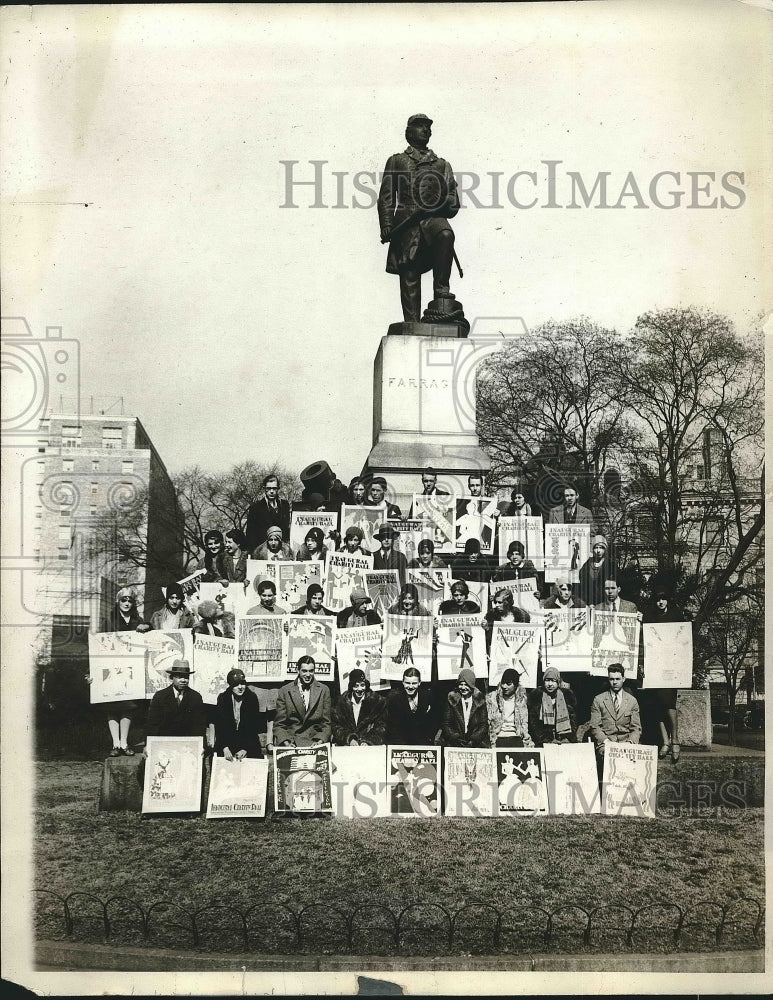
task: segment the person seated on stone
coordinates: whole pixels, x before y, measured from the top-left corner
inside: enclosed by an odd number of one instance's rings
[[[647,692],[661,736],[661,744],[658,755],[660,759],[665,759],[670,752],[675,763],[679,760],[681,750],[678,734],[678,718],[676,702],[677,688],[648,688]],[[643,616],[643,623],[648,624],[683,622],[687,620],[674,603],[670,593],[660,589],[655,592],[653,606],[646,610]]]
[[[597,695],[592,702],[590,716],[590,732],[599,755],[603,755],[607,741],[639,744],[641,736],[641,728],[639,704],[635,697],[623,688],[625,673],[623,665],[619,663],[610,663],[607,669],[609,689]]]
[[[408,564],[408,568],[413,569],[439,569],[446,568],[446,563],[440,556],[435,555],[435,546],[432,540],[424,537],[419,543],[417,550],[417,557],[411,560]]]
[[[229,761],[250,758],[260,758],[264,756],[259,736],[261,725],[261,715],[257,695],[247,686],[245,674],[241,669],[235,668],[229,671],[226,678],[227,690],[218,694],[215,716],[215,753]]]
[[[460,670],[456,684],[456,689],[449,692],[443,718],[441,742],[445,746],[472,748],[485,748],[490,746],[489,722],[485,696],[477,689],[475,676],[472,670],[466,667]]]
[[[341,551],[353,555],[365,556],[370,555],[370,552],[362,547],[364,536],[363,530],[357,526],[349,526],[344,533],[342,547]]]
[[[297,678],[284,685],[277,694],[275,719],[273,725],[273,745],[278,746],[309,746],[330,743],[332,734],[330,693],[328,687],[315,679],[315,661],[310,655],[303,655],[297,662]]]
[[[207,600],[199,602],[197,613],[199,619],[192,629],[193,634],[207,635],[219,637],[223,637],[223,630],[215,623],[223,616],[223,609],[214,601]]]
[[[283,615],[287,613],[286,609],[276,603],[276,586],[271,580],[261,580],[258,584],[256,589],[260,600],[259,604],[251,607],[247,610],[246,615],[251,616]]]
[[[105,717],[113,746],[108,756],[114,757],[122,755],[134,756],[134,750],[128,745],[128,738],[131,726],[139,707],[136,699],[102,703],[94,707]],[[151,628],[140,616],[137,609],[136,596],[130,588],[123,588],[117,591],[115,608],[107,623],[106,632],[147,631]],[[92,677],[88,673],[86,677],[87,683],[92,683]]]
[[[324,606],[323,602],[324,598],[324,591],[321,585],[317,584],[310,584],[307,589],[305,603],[292,611],[292,615],[317,616],[335,616],[334,612]]]
[[[381,624],[382,620],[374,609],[372,600],[363,588],[356,587],[351,591],[350,598],[351,603],[349,607],[345,608],[337,615],[337,628],[353,628]]]
[[[296,553],[296,559],[299,561],[317,561],[324,562],[327,551],[327,547],[324,543],[325,537],[323,530],[316,526],[309,529],[305,536],[304,541],[298,549]]]
[[[454,580],[451,586],[451,599],[442,601],[439,607],[439,615],[480,614],[481,608],[477,601],[471,599],[468,584],[463,580]]]
[[[439,712],[436,697],[430,686],[422,684],[419,670],[415,667],[409,667],[404,670],[401,685],[390,693],[387,702],[387,722],[386,743],[391,745],[426,746],[433,744],[439,727]]]
[[[200,583],[218,582],[222,580],[227,580],[227,574],[225,562],[226,555],[223,534],[218,530],[209,530],[204,535],[204,544],[205,552],[203,561],[198,568],[204,570],[204,574],[200,578]]]
[[[490,572],[488,561],[481,551],[481,541],[477,538],[468,538],[465,542],[464,552],[454,559],[452,565],[453,578],[478,583],[488,583]]]
[[[506,668],[503,672],[498,686],[486,696],[489,725],[490,746],[498,748],[525,747],[534,746],[529,731],[528,708],[526,690],[520,685],[520,676],[514,668]]]
[[[253,558],[260,560],[279,561],[293,561],[293,557],[289,544],[283,541],[283,536],[282,529],[277,526],[270,526],[267,533],[266,541],[257,547],[253,554]]]
[[[366,500],[367,496],[365,480],[360,477],[355,477],[349,482],[348,493],[348,497],[347,504],[355,506],[362,506],[366,505]]]
[[[386,701],[371,690],[370,683],[364,671],[359,668],[353,668],[349,675],[347,692],[340,697],[333,706],[332,719],[333,742],[338,746],[362,746],[383,745],[386,732]]]
[[[491,598],[491,605],[486,617],[486,628],[491,628],[495,622],[508,623],[529,623],[531,619],[529,613],[515,604],[513,592],[508,589],[502,588],[495,591]]]
[[[417,616],[425,617],[430,615],[430,610],[424,605],[420,603],[418,589],[413,583],[407,583],[402,587],[397,600],[388,610],[390,614]]]
[[[401,587],[406,581],[407,560],[404,554],[394,548],[395,543],[398,533],[392,525],[385,523],[380,526],[374,537],[380,544],[380,549],[375,553],[373,566],[374,570],[397,570]]]
[[[576,699],[568,685],[562,685],[559,671],[553,667],[549,667],[543,672],[542,685],[528,694],[529,730],[535,745],[539,747],[549,743],[562,743],[576,742],[577,723],[576,718]]]
[[[579,584],[578,591],[579,595],[588,605],[592,606],[604,601],[604,581],[615,576],[615,571],[605,537],[597,534],[592,540],[592,548],[591,555],[579,569]]]
[[[525,549],[523,543],[517,539],[510,542],[507,549],[507,560],[499,565],[492,576],[492,581],[503,582],[528,578],[532,577],[537,579],[537,571],[532,561],[525,558]]]
[[[547,610],[554,609],[558,610],[581,609],[587,607],[587,603],[580,598],[574,596],[571,583],[567,577],[558,577],[552,585],[550,597],[540,603],[542,608]]]
[[[179,629],[192,628],[196,622],[196,617],[185,607],[183,587],[179,584],[175,582],[167,584],[165,591],[165,602],[162,608],[153,613],[150,620],[150,628],[154,630],[170,631]]]
[[[379,476],[371,478],[367,488],[367,497],[365,503],[368,506],[386,506],[386,519],[397,519],[402,517],[401,509],[396,505],[391,503],[386,500],[388,489],[386,478]]]
[[[225,535],[225,546],[226,552],[224,563],[226,574],[226,579],[230,582],[244,582],[246,578],[246,565],[249,554],[247,548],[247,542],[245,534],[239,529],[229,529]]]
[[[603,600],[594,605],[594,609],[600,611],[623,613],[635,613],[639,615],[640,619],[643,617],[639,612],[637,607],[633,602],[620,598],[620,589],[616,580],[613,576],[604,581],[604,595]]]
[[[175,659],[167,671],[171,685],[154,694],[149,707],[145,731],[147,737],[199,736],[204,737],[207,723],[202,697],[199,693],[189,687],[190,677],[193,672],[185,659]]]

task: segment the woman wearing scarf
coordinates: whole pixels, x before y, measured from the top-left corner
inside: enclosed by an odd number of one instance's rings
[[[491,746],[500,748],[519,747],[530,747],[534,745],[529,733],[529,719],[527,698],[525,690],[520,684],[519,674],[512,668],[507,668],[503,672],[500,682],[496,690],[489,693],[486,698],[487,702]]]
[[[569,686],[562,687],[560,675],[557,669],[549,667],[543,672],[543,684],[528,696],[529,731],[535,746],[540,747],[547,743],[559,743],[576,742],[576,700]]]
[[[386,728],[386,701],[370,690],[370,683],[364,671],[354,667],[349,676],[347,692],[337,700],[332,712],[332,728],[334,744],[340,746],[365,746],[380,745],[384,743]]]
[[[448,693],[442,727],[441,745],[466,748],[489,748],[489,724],[486,699],[476,686],[476,679],[473,671],[466,667],[461,669],[458,676],[456,689]]]
[[[184,605],[184,593],[182,587],[176,583],[171,583],[166,586],[165,605],[151,616],[150,625],[151,629],[166,631],[188,628],[192,628],[196,623],[196,618]]]
[[[247,687],[245,674],[239,669],[231,669],[227,675],[227,690],[218,695],[215,716],[215,752],[230,761],[239,760],[245,757],[260,758],[264,756],[259,737],[260,721],[260,713],[258,699],[255,693]]]

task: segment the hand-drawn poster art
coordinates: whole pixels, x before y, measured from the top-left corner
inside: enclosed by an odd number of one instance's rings
[[[433,621],[430,616],[407,616],[387,614],[384,621],[384,632],[381,663],[381,678],[387,680],[400,680],[408,667],[416,667],[419,671],[423,682],[431,682],[432,665]]]
[[[440,775],[441,751],[439,747],[388,746],[387,750],[388,780],[390,795],[389,807],[390,815],[398,816],[431,818],[440,815],[440,804],[438,783]]]
[[[196,614],[198,605],[203,598],[201,592],[201,578],[207,572],[203,569],[199,569],[176,582],[182,587],[185,599],[185,605],[191,613]],[[165,599],[166,597],[166,588],[162,586],[161,590]]]
[[[381,665],[383,625],[374,625],[356,628],[336,630],[336,652],[340,690],[342,694],[348,690],[349,676],[352,670],[358,668],[364,671],[373,691],[389,690],[390,686],[388,681],[381,679]]]
[[[515,624],[495,622],[493,626],[489,662],[489,685],[497,686],[505,669],[512,668],[519,674],[520,683],[523,687],[532,688],[537,687],[537,673],[540,645],[544,640],[543,627],[538,623]]]
[[[307,533],[313,527],[321,528],[325,539],[324,543],[330,550],[331,544],[329,535],[338,531],[338,513],[325,511],[292,511],[291,516],[290,537],[289,541],[291,550],[294,556],[303,544]]]
[[[236,634],[236,661],[234,665],[243,671],[248,682],[279,682],[284,676],[282,657],[283,622],[288,616],[266,616],[238,618]]]
[[[677,688],[688,689],[692,687],[692,671],[693,657],[692,626],[691,622],[675,622],[673,623],[644,623],[643,628],[644,658],[644,669],[643,688]]]
[[[436,554],[445,553],[452,554],[456,551],[455,546],[456,533],[455,528],[456,501],[452,495],[433,495],[413,494],[413,510],[414,518],[427,522],[431,525],[431,532],[429,536],[434,543]]]
[[[267,580],[273,582],[276,589],[276,605],[288,613],[305,604],[308,586],[315,583],[322,586],[324,579],[323,564],[316,561],[295,561],[291,562],[248,559],[245,597],[240,606],[241,613],[245,613],[248,607],[260,603],[257,588],[262,581]]]
[[[450,587],[451,569],[446,568],[442,569],[407,569],[406,582],[415,584],[419,595],[419,603],[425,606],[433,616],[438,614],[439,607]]]
[[[195,689],[200,693],[205,704],[215,705],[219,694],[227,688],[226,678],[229,671],[234,667],[235,645],[234,639],[199,634],[194,635],[193,659],[193,668],[196,672],[195,681]]]
[[[519,517],[503,516],[499,518],[498,523],[499,550],[500,561],[504,562],[507,557],[507,552],[511,542],[520,541],[524,548],[524,561],[531,561],[538,572],[544,568],[544,530],[542,515]]]
[[[593,637],[590,624],[591,610],[587,608],[571,608],[567,609],[544,609],[545,643],[545,666],[552,666],[560,671],[589,672],[592,665]]]
[[[213,582],[200,584],[200,601],[208,600],[217,603],[223,613],[235,616],[237,612],[237,600],[244,592],[243,583],[235,582],[228,583]]]
[[[531,616],[540,615],[541,611],[537,578],[533,576],[518,580],[509,580],[501,582],[489,581],[489,595],[490,599],[499,590],[507,590],[512,593],[514,606],[526,612]]]
[[[498,809],[498,816],[548,814],[548,800],[544,761],[541,749],[522,750],[509,748],[495,751],[496,757],[496,770]]]
[[[156,692],[169,686],[170,678],[167,672],[176,659],[186,660],[192,667],[193,647],[193,637],[190,629],[170,631],[153,631],[143,634],[146,648],[145,663],[145,699],[151,699]]]
[[[495,759],[493,751],[485,749],[469,749],[446,747],[443,753],[443,786],[445,798],[443,815],[457,817],[490,817],[496,815],[496,799],[498,788],[495,770]]]
[[[485,631],[481,623],[481,615],[452,615],[440,617],[437,632],[436,656],[438,676],[438,680],[456,680],[461,669],[465,667],[473,670],[476,678],[487,678],[488,672]]]
[[[489,587],[487,582],[479,581],[465,580],[468,590],[468,600],[472,601],[479,605],[481,614],[485,616],[489,607]],[[449,576],[444,598],[445,602],[453,600],[452,589],[456,580],[451,572]]]
[[[145,698],[145,662],[146,646],[143,633],[129,632],[88,633],[90,685],[90,703],[95,704]]]
[[[273,748],[273,759],[275,810],[279,812],[310,813],[332,812],[332,800],[331,749],[329,743],[314,747]]]
[[[637,678],[639,639],[639,619],[636,613],[599,611],[594,609],[592,615],[593,644],[591,674],[599,676],[606,676],[609,663],[622,663],[627,678]]]
[[[215,756],[212,760],[212,767],[206,818],[211,819],[250,818],[265,816],[269,765],[269,760],[247,758],[229,761],[224,758]]]
[[[323,616],[291,616],[285,616],[286,627],[283,631],[283,647],[284,679],[291,680],[297,676],[297,661],[302,656],[309,655],[314,659],[316,667],[316,679],[323,681],[332,681],[334,674],[334,663],[336,628],[335,618]]]
[[[384,620],[389,608],[397,602],[400,591],[399,575],[397,570],[369,570],[364,575],[364,586],[373,604],[374,611]]]
[[[455,498],[455,548],[457,552],[463,552],[467,541],[473,539],[479,541],[482,554],[489,554],[493,552],[496,528],[496,520],[494,516],[497,510],[496,498],[484,497],[461,496]]]
[[[388,788],[386,780],[387,747],[383,746],[340,747],[332,746],[332,769],[333,813],[337,819],[365,819],[389,816]]]
[[[373,555],[352,555],[344,551],[334,552],[329,551],[326,556],[325,568],[324,597],[324,605],[331,611],[337,613],[351,605],[351,591],[356,588],[361,589],[365,587],[365,573],[373,567]]]
[[[587,524],[546,524],[545,529],[544,569],[546,582],[552,582],[560,578],[568,578],[571,583],[579,583],[579,570],[591,555],[591,526]]]
[[[380,549],[380,541],[374,537],[380,526],[386,521],[386,504],[375,506],[342,505],[340,532],[343,539],[348,527],[356,527],[363,531],[363,539],[360,547],[364,552],[373,554]]]
[[[420,541],[424,538],[432,539],[433,531],[426,521],[419,519],[391,519],[387,522],[398,533],[394,543],[395,550],[404,554],[408,563],[418,557],[418,548]]]
[[[642,818],[656,818],[657,760],[657,746],[626,743],[617,743],[607,740],[604,747],[603,784],[603,811],[605,815],[620,816],[634,816]]]
[[[601,813],[601,796],[598,781],[595,750],[593,744],[586,743],[546,744],[542,747],[544,760],[550,810],[551,815],[585,815]]]
[[[203,762],[203,737],[151,737],[147,739],[142,809],[142,813],[199,812],[201,805]]]

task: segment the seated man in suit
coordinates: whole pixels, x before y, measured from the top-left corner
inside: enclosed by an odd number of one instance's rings
[[[620,598],[620,591],[616,580],[612,578],[604,580],[604,601],[594,605],[595,610],[610,612],[615,612],[638,613],[637,607],[634,603]]]
[[[191,669],[189,663],[182,659],[175,659],[167,672],[171,681],[170,686],[155,693],[150,703],[146,726],[146,736],[199,736],[204,737],[207,725],[202,697],[199,693],[189,687]]]
[[[623,689],[625,675],[623,664],[613,663],[608,665],[609,690],[597,695],[592,703],[590,715],[590,731],[600,758],[604,753],[605,745],[607,741],[639,744],[641,736],[641,727],[639,705],[635,697]]]
[[[315,679],[315,661],[310,655],[303,655],[297,662],[298,677],[281,688],[277,696],[275,717],[273,727],[273,742],[275,746],[309,746],[331,742],[332,731],[331,722],[331,697],[327,687]]]

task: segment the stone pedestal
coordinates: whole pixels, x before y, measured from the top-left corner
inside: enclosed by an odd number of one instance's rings
[[[142,805],[142,781],[144,758],[140,753],[132,757],[108,757],[104,762],[98,807],[98,811],[119,811],[124,810],[140,812]]]
[[[712,740],[712,729],[710,703],[710,692],[706,690],[678,690],[677,695],[677,709],[678,741],[681,747],[706,750],[711,750]]]
[[[374,364],[373,445],[363,470],[366,474],[382,474],[390,485],[389,501],[398,504],[407,515],[414,492],[421,492],[421,471],[429,465],[438,472],[438,487],[461,495],[467,491],[467,477],[470,472],[487,472],[490,467],[489,459],[480,447],[476,431],[475,378],[478,363],[492,352],[492,345],[454,336],[441,336],[434,332],[443,328],[417,323],[425,331],[423,336],[392,333],[382,339]]]

